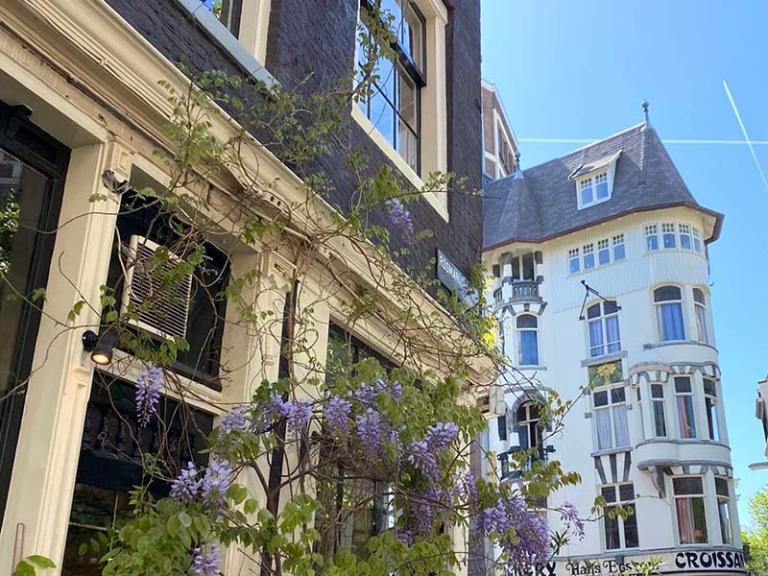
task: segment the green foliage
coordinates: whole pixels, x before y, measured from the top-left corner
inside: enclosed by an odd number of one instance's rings
[[[20,561],[13,572],[13,576],[34,576],[38,573],[38,569],[44,573],[48,569],[52,569],[56,567],[55,563],[46,557],[39,555],[30,555]]]
[[[752,521],[752,528],[742,530],[742,540],[747,547],[748,553],[747,567],[750,572],[760,576],[768,575],[768,487],[764,487],[751,498],[749,504],[749,509]]]

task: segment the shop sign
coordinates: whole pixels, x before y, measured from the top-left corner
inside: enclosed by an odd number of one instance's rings
[[[698,550],[687,550],[644,557],[634,557],[625,559],[621,555],[617,558],[598,558],[568,561],[555,563],[551,562],[546,566],[540,568],[537,576],[589,576],[604,575],[627,576],[639,574],[637,566],[652,558],[660,559],[662,563],[656,570],[656,574],[707,573],[746,573],[744,552],[737,550],[722,550],[700,549]]]
[[[473,305],[477,303],[477,296],[472,289],[469,281],[461,271],[439,248],[437,251],[437,279],[450,291],[455,292],[460,299],[469,305]]]

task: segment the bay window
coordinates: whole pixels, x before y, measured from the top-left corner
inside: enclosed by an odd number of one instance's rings
[[[675,377],[674,382],[676,399],[678,423],[679,438],[688,439],[696,438],[696,426],[694,410],[694,400],[691,377]]]
[[[693,288],[693,295],[697,329],[697,336],[699,341],[706,344],[709,344],[709,334],[707,318],[706,298],[704,292],[698,288]]]
[[[685,340],[685,332],[681,289],[676,286],[663,286],[654,290],[653,295],[657,310],[657,314],[659,334],[661,341],[670,341]]]
[[[681,477],[673,478],[673,487],[679,539],[681,544],[696,544],[708,542],[705,502],[702,477]]]
[[[653,425],[653,432],[655,437],[660,438],[667,437],[667,430],[665,412],[664,384],[651,384],[651,394]]]
[[[624,386],[610,389],[593,391],[594,414],[597,436],[597,450],[607,450],[628,447],[630,443],[627,413],[626,395]]]
[[[705,377],[703,381],[705,406],[708,428],[708,439],[716,441],[720,441],[720,434],[718,425],[717,408],[717,397],[716,384],[714,380]]]
[[[518,334],[518,360],[520,366],[535,366],[539,365],[538,339],[538,320],[536,316],[529,314],[524,314],[517,317],[516,322],[516,326]]]
[[[605,501],[603,521],[605,536],[605,549],[610,550],[629,548],[635,548],[639,546],[638,529],[635,504],[634,503],[635,496],[633,482],[601,486],[601,494]],[[619,505],[623,511],[619,514]]]
[[[727,478],[721,477],[715,477],[715,485],[718,508],[718,515],[722,541],[723,544],[729,545],[733,543],[732,531],[732,527],[729,508],[730,502],[730,496],[728,482]]]
[[[618,308],[616,301],[608,300],[591,305],[587,310],[590,352],[590,357],[596,357],[608,354],[619,352],[621,348],[619,329],[618,312]]]

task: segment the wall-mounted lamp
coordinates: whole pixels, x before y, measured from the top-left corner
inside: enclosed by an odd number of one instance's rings
[[[110,365],[112,361],[114,348],[117,342],[117,338],[113,331],[108,330],[100,336],[90,330],[83,333],[82,339],[83,347],[86,352],[90,352],[90,358],[96,364],[102,366]]]

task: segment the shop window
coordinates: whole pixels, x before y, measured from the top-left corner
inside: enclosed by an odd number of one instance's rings
[[[0,335],[3,345],[0,349],[0,520],[4,511],[25,400],[23,388],[31,372],[40,319],[40,310],[15,295],[31,297],[36,289],[45,289],[47,285],[69,157],[69,150],[29,121],[28,110],[21,106],[8,106],[0,101],[0,319]]]

